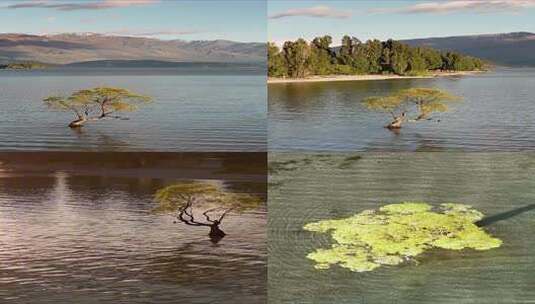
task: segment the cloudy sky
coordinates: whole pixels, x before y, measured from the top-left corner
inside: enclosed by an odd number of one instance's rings
[[[266,0],[191,0],[187,1],[177,0],[0,0],[0,33],[20,33],[43,34],[71,32],[89,32],[170,39],[201,40],[224,39],[249,42],[261,42],[266,40]]]
[[[268,40],[279,43],[283,41],[300,37],[310,39],[316,36],[330,34],[337,43],[344,34],[350,34],[364,40],[371,38],[377,38],[382,40],[390,38],[399,39],[449,36],[458,35],[512,32],[521,31],[535,32],[535,0],[423,0],[419,1],[403,0],[392,1],[388,0],[367,1],[363,0],[344,1],[274,0],[268,0]]]

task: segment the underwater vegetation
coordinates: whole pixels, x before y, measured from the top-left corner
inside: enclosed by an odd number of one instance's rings
[[[320,166],[324,165],[330,168],[334,166],[340,169],[349,169],[363,157],[359,155],[355,155],[347,156],[342,158],[335,154],[315,154],[305,158],[298,159],[294,159],[283,161],[270,161],[268,168],[270,175],[278,174],[284,172],[289,172],[307,168],[311,166]]]
[[[435,210],[430,204],[417,202],[402,202],[404,203],[386,205],[376,210],[365,210],[353,216],[347,218],[334,220],[326,220],[305,224],[304,229],[312,232],[325,233],[330,233],[335,243],[329,248],[320,248],[306,256],[315,262],[315,269],[328,269],[333,265],[337,265],[355,272],[371,271],[383,265],[396,265],[410,261],[415,261],[415,257],[432,248],[439,248],[453,250],[469,249],[486,250],[499,247],[502,241],[489,235],[475,223],[483,218],[483,214],[468,205],[451,203],[442,204]]]
[[[269,161],[268,166],[268,170],[269,176],[268,180],[269,189],[272,190],[278,189],[285,184],[286,181],[291,178],[290,175],[301,170],[313,168],[322,169],[326,168],[349,169],[353,168],[363,156],[359,155],[342,156],[335,154],[313,154],[303,158],[295,158],[288,160],[277,161],[273,160]]]
[[[298,160],[294,159],[285,161],[274,161],[270,162],[268,168],[268,172],[271,174],[277,174],[281,172],[290,171],[294,171],[307,166],[311,164],[313,160],[306,158]]]
[[[344,159],[338,166],[339,169],[347,169],[353,167],[351,166],[363,157],[359,155],[353,155],[355,156],[351,156],[344,158]]]

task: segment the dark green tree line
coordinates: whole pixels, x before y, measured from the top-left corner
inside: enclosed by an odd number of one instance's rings
[[[481,59],[454,52],[443,52],[427,47],[413,47],[392,39],[382,42],[376,39],[362,42],[355,37],[344,36],[339,47],[331,48],[332,40],[331,36],[322,36],[314,39],[309,43],[302,38],[295,41],[286,41],[281,50],[273,43],[268,43],[268,77],[281,77],[302,78],[307,76],[341,74],[345,75],[374,74],[421,75],[431,71],[464,71],[481,70],[485,68],[485,64]]]

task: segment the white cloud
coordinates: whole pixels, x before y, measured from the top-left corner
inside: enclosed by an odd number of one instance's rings
[[[283,12],[275,14],[269,16],[269,19],[279,19],[289,17],[301,16],[323,18],[330,18],[341,19],[350,18],[352,14],[348,11],[337,10],[327,6],[314,6],[316,7],[301,8],[293,9],[289,9]]]
[[[63,11],[88,10],[96,10],[116,8],[140,5],[148,5],[158,3],[160,0],[111,0],[89,1],[56,2],[47,0],[35,0],[33,1],[26,1],[8,5],[3,7],[10,9],[39,8],[45,8]]]
[[[403,7],[379,9],[373,9],[369,11],[372,13],[401,13],[410,14],[433,13],[449,13],[466,11],[487,12],[503,12],[518,11],[527,8],[535,7],[535,0],[450,0],[446,1],[431,1],[423,2],[408,6]]]

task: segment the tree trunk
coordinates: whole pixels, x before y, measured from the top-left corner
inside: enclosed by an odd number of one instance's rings
[[[71,128],[78,128],[82,127],[87,120],[86,118],[81,117],[71,122],[68,126]]]
[[[386,127],[386,128],[391,129],[400,129],[402,126],[403,120],[404,122],[404,117],[402,116],[397,116],[399,117],[395,117],[393,121],[389,124]]]
[[[225,238],[226,233],[222,231],[219,227],[219,224],[212,224],[210,227],[210,231],[209,236],[211,241],[215,243],[219,242],[224,236]]]

